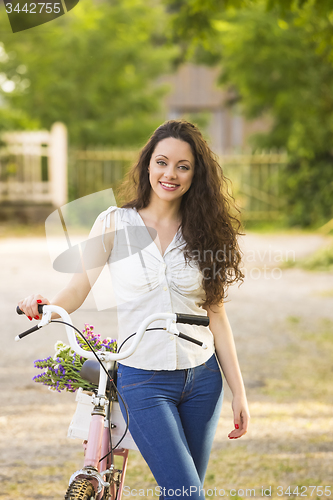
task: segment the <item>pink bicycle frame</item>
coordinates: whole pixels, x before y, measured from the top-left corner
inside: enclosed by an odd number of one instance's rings
[[[95,406],[92,412],[92,416],[89,429],[88,440],[84,443],[85,453],[83,470],[91,468],[97,469],[99,473],[110,469],[111,461],[109,431],[109,423],[105,418],[105,414],[107,403],[105,396],[96,396],[95,401]],[[128,458],[128,450],[121,448],[113,450],[113,454],[123,456],[121,481],[118,490],[117,500],[121,500]],[[100,368],[100,373],[98,395],[104,395],[106,387],[106,376],[104,371]],[[117,493],[117,485],[113,483],[110,486],[110,499],[115,500]],[[102,498],[104,489],[96,496],[97,500]],[[105,457],[101,461],[99,457]],[[110,416],[111,419],[111,411]]]

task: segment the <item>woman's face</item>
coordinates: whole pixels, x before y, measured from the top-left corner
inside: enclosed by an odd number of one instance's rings
[[[187,142],[170,137],[160,141],[156,146],[151,157],[149,167],[149,178],[153,193],[161,199],[168,201],[172,201],[181,198],[190,188],[194,173],[194,164],[195,160],[190,146]]]

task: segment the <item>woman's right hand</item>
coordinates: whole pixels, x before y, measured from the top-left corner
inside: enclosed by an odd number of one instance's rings
[[[19,308],[21,309],[31,322],[33,318],[37,320],[41,318],[41,316],[38,312],[38,305],[41,304],[50,304],[49,300],[39,294],[33,294],[35,295],[31,295],[20,301],[18,303]]]

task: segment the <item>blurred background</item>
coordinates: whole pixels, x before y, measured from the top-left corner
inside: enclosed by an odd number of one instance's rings
[[[6,402],[0,412],[0,436],[3,494],[7,498],[61,498],[69,476],[80,464],[80,444],[66,441],[66,426],[75,408],[73,395],[49,393],[32,382],[34,358],[52,355],[54,341],[64,334],[56,325],[51,335],[28,340],[22,348],[11,341],[27,324],[13,315],[16,302],[30,293],[41,293],[51,298],[69,278],[53,270],[45,239],[45,218],[59,207],[102,190],[113,189],[118,206],[117,188],[153,130],[167,119],[186,118],[199,126],[230,181],[229,187],[240,209],[245,235],[241,238],[246,279],[241,288],[233,287],[226,307],[234,332],[252,416],[252,430],[239,441],[229,442],[226,436],[233,426],[229,390],[225,387],[225,403],[207,477],[207,487],[257,488],[257,498],[262,497],[260,488],[272,486],[271,498],[278,498],[277,485],[284,487],[283,499],[301,493],[301,485],[333,485],[332,417],[333,281],[333,6],[330,0],[227,0],[220,3],[207,0],[81,0],[69,13],[48,23],[13,34],[3,4],[0,9],[0,222],[1,310],[4,322],[0,375]],[[116,337],[115,311],[97,311],[93,296],[72,316],[80,328],[87,320]],[[139,489],[155,483],[139,455],[133,452],[128,484]],[[317,488],[311,498],[322,497]],[[83,226],[86,215],[76,221]]]

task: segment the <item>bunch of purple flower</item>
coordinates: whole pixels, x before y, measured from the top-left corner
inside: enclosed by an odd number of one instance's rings
[[[74,392],[81,387],[85,390],[91,391],[97,387],[83,379],[80,375],[81,368],[86,359],[78,355],[67,345],[60,341],[58,341],[55,346],[56,351],[55,356],[37,360],[33,363],[35,367],[44,370],[41,374],[34,376],[33,380],[38,383],[42,383],[51,389],[60,392],[64,390],[70,392]],[[105,350],[111,352],[116,352],[117,348],[116,340],[112,340],[108,338],[102,340],[100,335],[94,333],[94,326],[86,324],[82,333],[92,346],[95,351],[101,350],[103,346]],[[78,343],[83,349],[89,351],[90,349],[86,342],[76,333]]]

